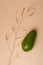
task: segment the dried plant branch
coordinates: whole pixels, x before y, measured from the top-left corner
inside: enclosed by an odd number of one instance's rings
[[[11,54],[9,60],[8,65],[11,65],[11,60],[13,53],[15,46],[15,44],[14,45],[13,43],[13,48],[11,52]],[[15,37],[14,43],[15,43],[17,34],[17,33],[19,30],[20,26],[22,22],[21,21],[18,27],[16,32]],[[17,21],[17,20],[16,19],[16,21]]]

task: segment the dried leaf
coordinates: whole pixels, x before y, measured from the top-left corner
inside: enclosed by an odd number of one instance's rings
[[[7,34],[6,33],[5,38],[8,42],[9,39]]]
[[[15,18],[18,25],[19,22],[17,16],[18,11],[16,11],[15,16]]]
[[[24,7],[21,14],[21,17],[23,17],[25,9]]]
[[[35,12],[32,13],[27,16],[31,16],[35,14]]]

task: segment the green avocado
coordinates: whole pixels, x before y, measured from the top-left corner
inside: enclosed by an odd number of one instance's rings
[[[33,48],[35,41],[37,35],[37,31],[35,30],[33,30],[29,32],[26,36],[22,42],[22,49],[27,52],[28,51],[29,51]]]

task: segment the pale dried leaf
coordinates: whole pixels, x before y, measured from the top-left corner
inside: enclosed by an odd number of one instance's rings
[[[25,9],[24,7],[21,14],[21,17],[23,17]]]
[[[16,11],[15,15],[16,23],[18,24],[19,23],[17,15],[18,11]]]

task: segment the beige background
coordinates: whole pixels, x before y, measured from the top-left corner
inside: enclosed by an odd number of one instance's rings
[[[0,65],[8,65],[9,61],[10,55],[11,55],[10,51],[11,51],[13,47],[13,42],[14,44],[16,45],[14,46],[19,45],[17,47],[15,47],[11,60],[10,64],[9,65],[43,65],[43,0],[0,0]],[[37,38],[35,44],[34,48],[29,52],[27,52],[27,53],[22,50],[21,45],[20,45],[17,44],[21,44],[22,39],[23,39],[28,32],[31,32],[29,31],[33,29],[36,28],[38,32]],[[28,18],[28,17],[24,19],[23,23],[21,24],[18,31],[17,30],[19,25],[19,23],[17,25],[15,17],[15,12],[18,10],[19,11],[18,14],[17,14],[19,22],[22,22],[21,19],[20,15],[19,14],[20,11],[21,14],[22,8],[27,7],[29,7],[33,5],[34,4],[36,4],[36,6],[35,6],[37,10],[37,13],[36,13],[32,16]],[[17,36],[18,37],[20,37],[20,39],[17,38],[16,40],[15,43],[14,42],[15,37],[16,33],[15,31],[17,31]],[[6,40],[6,35],[7,33],[8,40]],[[12,30],[12,27],[14,27],[14,30]],[[19,56],[17,56],[17,51],[18,53]],[[26,32],[25,30],[26,28]],[[10,49],[8,48],[10,47]],[[9,44],[9,47],[8,46]]]

